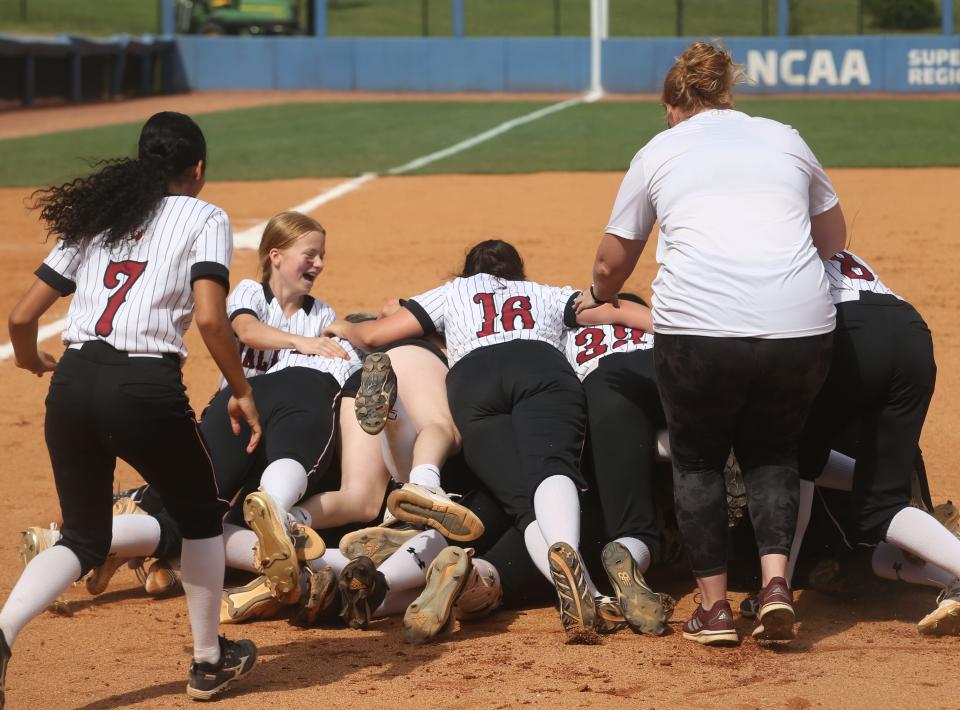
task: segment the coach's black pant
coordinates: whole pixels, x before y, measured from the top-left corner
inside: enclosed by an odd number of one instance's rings
[[[479,348],[454,365],[447,377],[448,400],[453,418],[462,435],[464,455],[468,465],[521,528],[534,520],[533,495],[540,483],[552,475],[567,475],[582,489],[586,487],[579,466],[586,423],[585,400],[581,384],[562,354],[549,344],[537,341],[518,340]]]
[[[62,537],[58,543],[67,547],[80,559],[82,574],[105,561],[111,544],[113,475],[117,457],[126,461],[159,493],[167,510],[178,524],[184,539],[202,539],[221,535],[226,502],[219,498],[212,467],[182,383],[179,361],[175,357],[151,358],[130,357],[99,341],[87,343],[80,349],[68,349],[53,374],[46,402],[45,434],[63,518]]]
[[[608,538],[633,537],[643,541],[655,557],[659,557],[659,534],[656,511],[654,484],[654,465],[656,453],[656,433],[666,425],[656,382],[653,350],[644,350],[626,353],[615,353],[601,358],[598,367],[583,380],[583,387],[587,398],[588,428],[587,439],[592,462],[596,489],[602,509],[605,529]]]
[[[857,543],[874,544],[884,539],[889,523],[898,512],[910,504],[912,475],[916,463],[920,434],[934,389],[936,377],[932,338],[926,323],[910,304],[891,295],[863,292],[858,301],[845,302],[837,305],[837,328],[830,372],[814,407],[803,436],[800,461],[801,476],[809,480],[815,479],[826,463],[833,435],[859,418],[861,423],[851,504],[853,534]]]
[[[249,378],[262,428],[262,440],[255,453],[249,454],[245,450],[249,439],[249,428],[242,422],[240,436],[234,436],[226,407],[232,392],[228,386],[217,393],[203,413],[200,428],[209,447],[221,495],[232,503],[248,485],[255,489],[264,468],[272,462],[286,458],[298,461],[306,470],[312,482],[320,477],[335,457],[334,438],[341,387],[332,375],[304,367],[289,367],[275,372]]]
[[[657,334],[654,348],[657,379],[668,424],[674,468],[674,489],[677,522],[684,537],[695,576],[702,577],[725,572],[727,557],[727,511],[723,468],[732,447],[743,471],[748,497],[748,506],[760,554],[789,554],[797,519],[799,490],[798,445],[808,411],[828,372],[833,334],[784,339],[734,338]]]

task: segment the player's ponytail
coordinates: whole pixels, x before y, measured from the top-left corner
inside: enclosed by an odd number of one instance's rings
[[[722,46],[702,41],[698,41],[689,45],[665,75],[661,99],[664,104],[674,107],[689,115],[708,109],[733,109],[733,92],[735,85],[746,80],[741,65],[735,63],[729,51]]]
[[[68,243],[86,242],[101,234],[105,244],[112,245],[128,238],[154,215],[167,191],[170,180],[206,158],[206,143],[202,132],[195,122],[186,115],[172,112],[162,112],[150,117],[140,133],[137,159],[127,158],[99,161],[97,172],[64,184],[35,192],[33,208],[40,210],[40,216],[47,226],[47,233]]]
[[[489,274],[506,280],[521,281],[526,279],[523,260],[514,246],[502,240],[493,239],[481,242],[470,249],[466,256],[463,270],[458,276],[465,278],[481,273]]]

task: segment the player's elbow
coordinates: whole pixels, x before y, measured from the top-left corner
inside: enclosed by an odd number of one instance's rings
[[[195,316],[195,322],[197,327],[201,334],[205,336],[213,334],[217,334],[222,330],[228,329],[229,325],[226,320],[225,315],[210,311],[198,310]]]
[[[38,319],[18,305],[11,312],[8,318],[8,328],[10,333],[33,325]]]

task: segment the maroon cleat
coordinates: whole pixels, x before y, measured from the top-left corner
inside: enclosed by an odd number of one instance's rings
[[[728,601],[724,599],[716,602],[710,610],[703,609],[702,605],[698,605],[697,610],[689,620],[682,625],[684,638],[709,646],[736,645],[740,640],[734,624],[733,612]]]
[[[753,638],[760,640],[772,640],[783,641],[795,639],[794,627],[795,617],[792,592],[785,579],[781,577],[775,577],[759,592],[759,607],[757,624],[752,633]]]

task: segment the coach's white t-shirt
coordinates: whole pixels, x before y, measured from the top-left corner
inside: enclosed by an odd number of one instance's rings
[[[829,281],[832,300],[836,304],[844,302],[858,300],[861,292],[868,292],[898,296],[880,280],[876,273],[867,263],[851,252],[843,250],[824,261],[825,270]]]
[[[219,278],[227,288],[233,243],[229,218],[220,208],[190,196],[170,196],[163,198],[155,215],[147,224],[121,243],[107,247],[100,236],[82,244],[57,244],[36,272],[38,277],[64,295],[74,294],[67,316],[67,325],[61,338],[67,346],[101,339],[120,351],[142,354],[174,353],[186,358],[183,336],[193,318],[194,306],[192,284],[198,277]]]
[[[288,318],[267,283],[262,283],[249,279],[243,279],[228,297],[227,310],[231,322],[238,316],[244,314],[250,315],[265,324],[294,335],[317,337],[322,335],[324,328],[336,319],[335,310],[328,304],[309,295],[305,296],[302,307]],[[306,367],[331,374],[341,386],[361,365],[358,353],[348,341],[336,339],[348,354],[348,360],[317,355],[307,355],[291,349],[275,350],[257,350],[238,341],[245,376],[249,378],[269,372],[275,372],[288,367]],[[221,388],[227,385],[221,378]]]
[[[505,280],[488,274],[477,274],[467,278],[458,278],[401,303],[417,318],[426,333],[437,332],[445,334],[450,368],[476,348],[518,340],[534,340],[548,343],[563,354],[565,346],[567,327],[564,323],[565,310],[574,292],[570,287],[559,288],[528,281]]]
[[[606,232],[622,238],[646,240],[657,219],[661,225],[656,254],[660,269],[653,285],[654,330],[658,333],[734,337],[788,338],[822,334],[834,330],[835,313],[824,268],[811,239],[810,218],[832,208],[839,200],[821,165],[796,130],[783,124],[731,110],[711,110],[700,113],[657,135],[636,154],[620,188]]]

